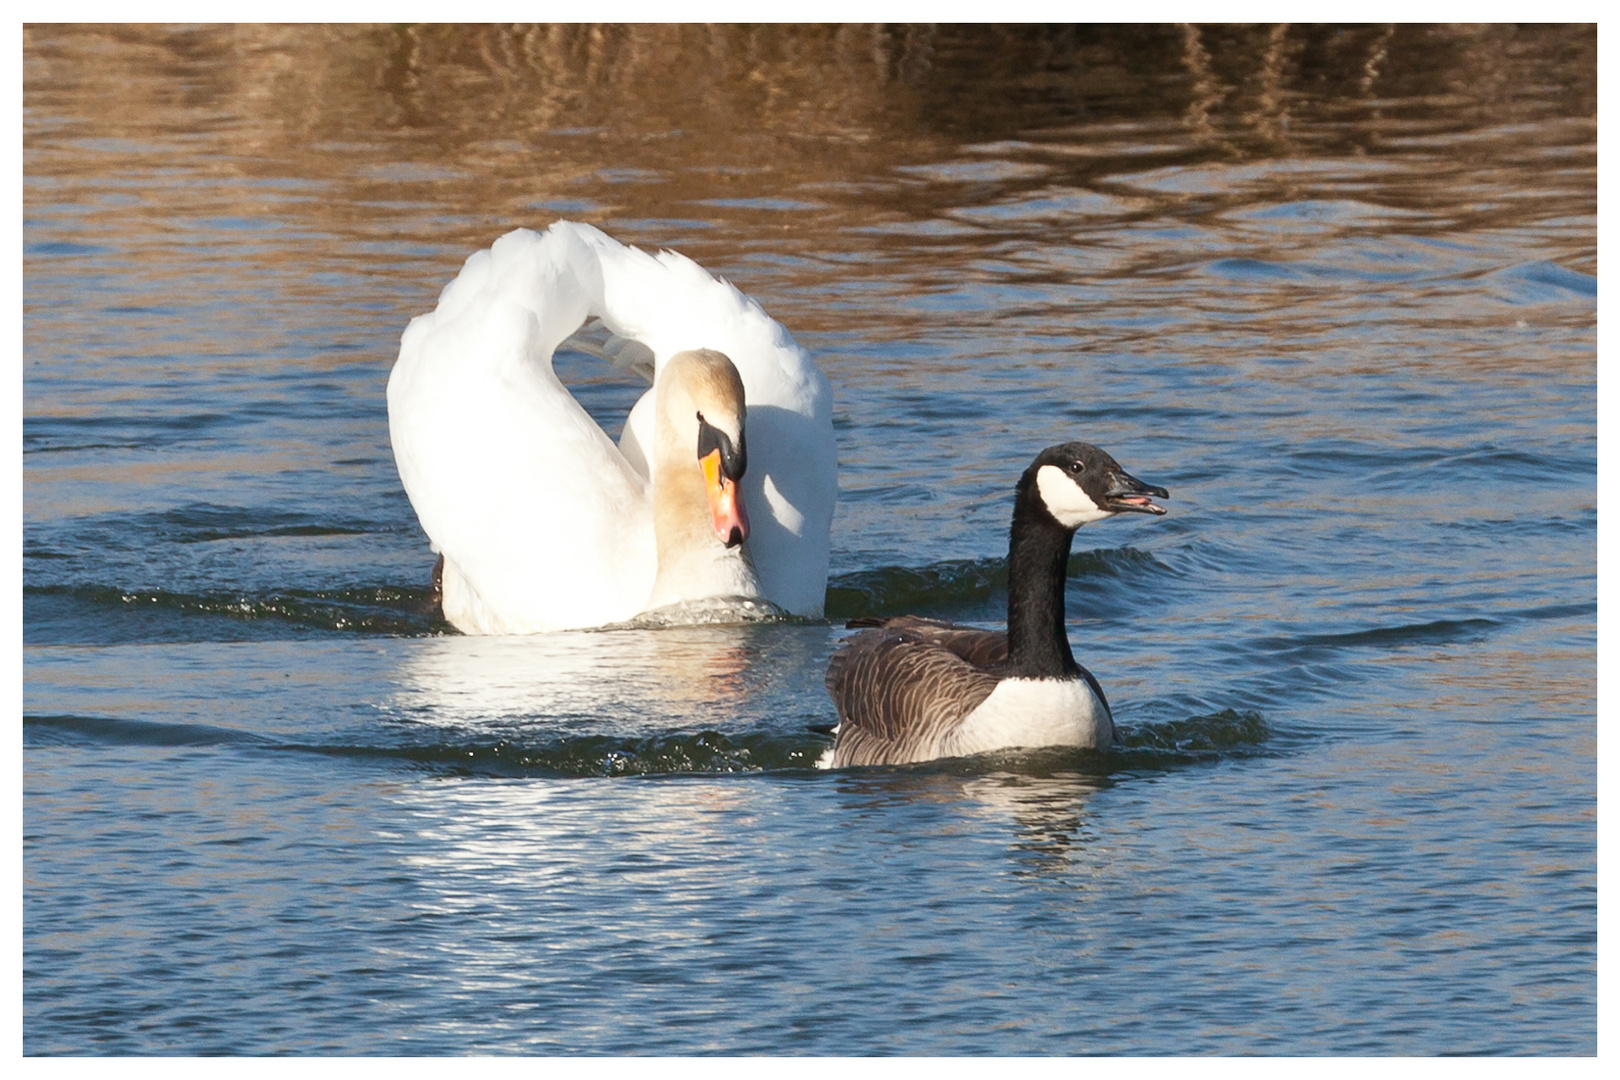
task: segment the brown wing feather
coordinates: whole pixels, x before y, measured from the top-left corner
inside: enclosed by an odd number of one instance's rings
[[[940,741],[987,698],[1001,679],[999,673],[985,669],[1005,661],[1007,654],[1007,635],[908,616],[886,621],[847,640],[830,659],[825,683],[841,718],[833,759],[834,766],[904,763],[936,757]]]

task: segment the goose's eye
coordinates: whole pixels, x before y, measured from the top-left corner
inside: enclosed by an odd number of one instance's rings
[[[1084,463],[1077,461],[1070,464],[1070,471],[1077,475],[1084,471]]]

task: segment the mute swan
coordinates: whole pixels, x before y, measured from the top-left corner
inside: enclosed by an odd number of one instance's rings
[[[390,435],[402,484],[442,564],[445,619],[465,633],[529,633],[606,625],[688,602],[727,597],[762,599],[794,615],[820,617],[824,601],[830,529],[837,487],[829,384],[810,358],[757,303],[679,254],[626,248],[589,225],[560,221],[542,233],[519,228],[469,258],[432,311],[410,321],[387,386]],[[594,316],[614,335],[605,351],[624,366],[652,371],[653,386],[633,407],[616,446],[556,377],[551,362],[554,349]],[[709,499],[700,451],[716,469]],[[720,489],[741,479],[730,496]]]
[[[1147,496],[1168,497],[1168,491],[1130,477],[1107,452],[1085,443],[1071,442],[1042,450],[1017,484],[1008,558],[1009,586],[1007,632],[988,631],[909,616],[887,619],[845,641],[830,660],[825,682],[839,714],[835,744],[820,762],[833,767],[916,762],[1015,747],[1071,746],[1108,749],[1116,738],[1110,709],[1098,681],[1073,659],[1064,623],[1066,569],[1075,529],[1121,512],[1166,513]]]

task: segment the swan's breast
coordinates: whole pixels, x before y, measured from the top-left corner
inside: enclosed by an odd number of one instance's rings
[[[1107,708],[1084,679],[1042,679],[1010,678],[1002,680],[983,703],[965,718],[949,740],[948,755],[963,756],[1006,748],[1060,746],[1106,749],[1112,746],[1112,723]]]

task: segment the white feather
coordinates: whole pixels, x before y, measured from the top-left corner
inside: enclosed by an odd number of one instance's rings
[[[1064,470],[1052,465],[1044,465],[1037,471],[1036,482],[1040,497],[1055,518],[1065,527],[1074,528],[1109,517],[1114,512],[1102,509]]]
[[[632,412],[616,447],[551,370],[552,352],[590,317],[599,318],[610,333],[650,349],[655,373],[682,349],[712,348],[730,356],[745,386],[749,466],[741,487],[752,520],[748,545],[763,596],[794,615],[821,615],[837,479],[830,388],[808,355],[753,301],[681,255],[629,249],[588,225],[559,222],[542,234],[520,228],[468,259],[433,311],[410,322],[388,385],[390,432],[401,480],[435,549],[446,556],[446,617],[469,633],[524,633],[601,625],[630,618],[644,610],[657,568],[646,451],[652,444],[651,390]],[[635,369],[645,353],[617,347]]]
[[[964,756],[993,750],[1020,747],[1072,746],[1107,750],[1112,744],[1112,725],[1107,708],[1083,679],[1008,679],[1001,681],[992,692],[947,740],[941,756]]]

